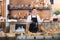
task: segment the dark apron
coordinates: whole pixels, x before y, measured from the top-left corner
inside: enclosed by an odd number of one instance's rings
[[[31,15],[31,18],[32,22],[30,24],[29,31],[33,33],[36,33],[38,30],[38,24],[37,17],[32,17]]]

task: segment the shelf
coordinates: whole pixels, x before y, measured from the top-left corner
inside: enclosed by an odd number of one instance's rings
[[[8,10],[34,10],[32,9],[27,8],[29,9],[25,9],[21,8],[23,9],[19,8],[11,8]],[[39,10],[51,10],[48,8],[42,8],[40,9],[36,9]]]
[[[21,8],[15,7],[11,7],[9,4],[8,6],[8,10],[31,10],[35,9],[40,10],[50,10],[52,8],[47,8],[43,7],[39,8],[35,8],[25,7],[19,7]]]

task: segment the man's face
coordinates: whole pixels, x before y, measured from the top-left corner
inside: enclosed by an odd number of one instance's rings
[[[37,14],[37,10],[35,9],[32,10],[32,15],[36,15]]]

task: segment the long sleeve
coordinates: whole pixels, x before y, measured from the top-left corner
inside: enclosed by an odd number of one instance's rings
[[[27,21],[25,22],[30,23],[31,21],[31,16],[30,14],[27,18]]]
[[[38,15],[37,16],[38,23],[43,22],[43,19],[42,21]]]

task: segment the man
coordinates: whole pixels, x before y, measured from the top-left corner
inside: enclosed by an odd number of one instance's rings
[[[38,31],[38,23],[42,22],[44,20],[41,20],[37,13],[37,10],[35,9],[33,9],[31,15],[30,14],[27,18],[27,22],[30,23],[29,31],[35,33]]]

